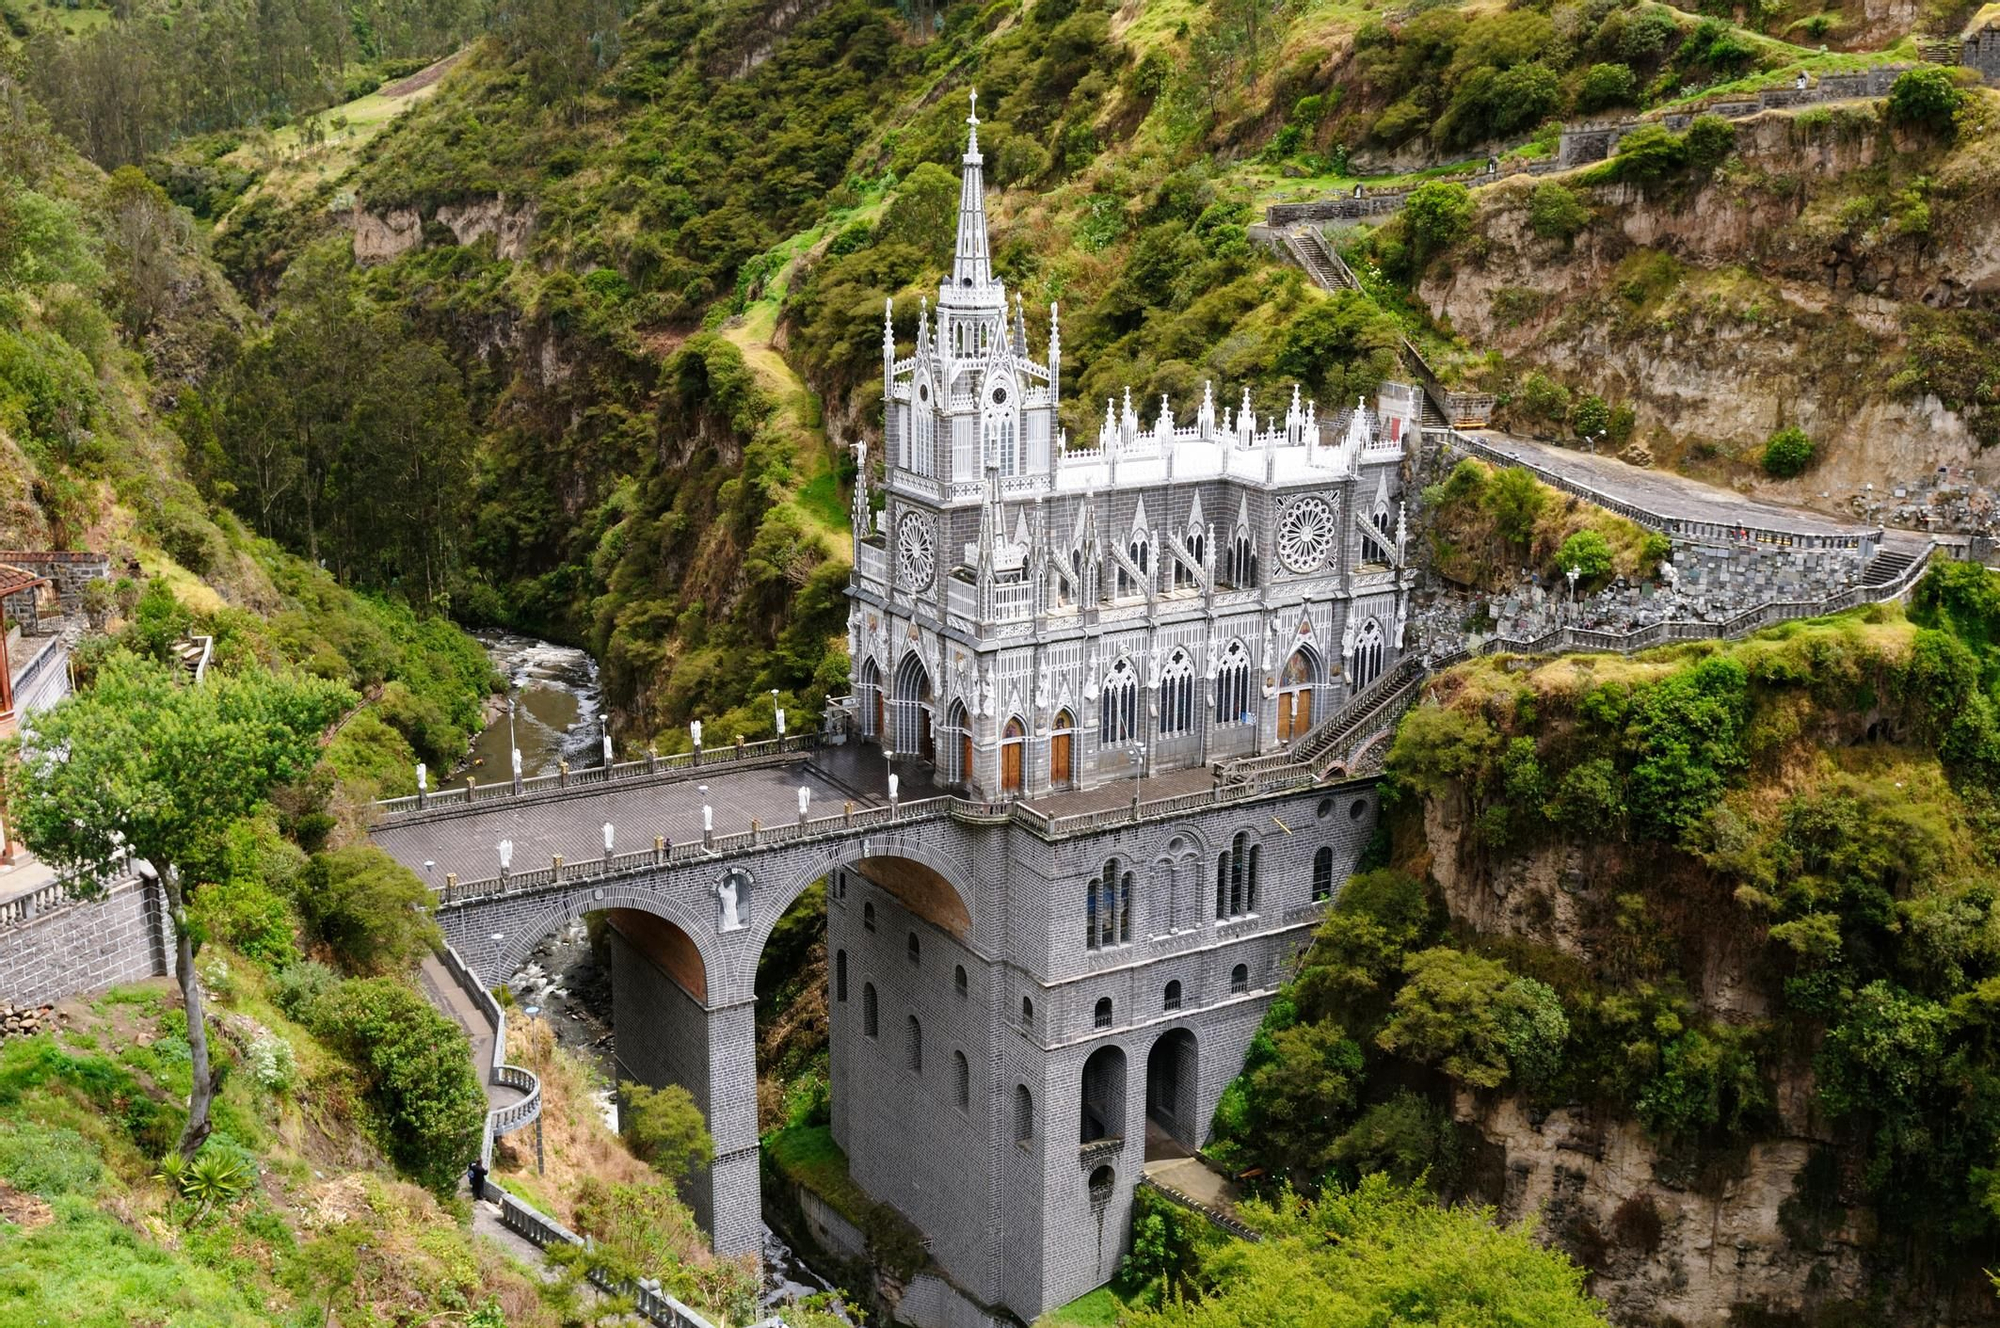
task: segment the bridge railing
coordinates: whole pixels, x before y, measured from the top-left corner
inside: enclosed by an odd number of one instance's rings
[[[466,783],[415,795],[379,800],[375,805],[386,817],[542,796],[611,783],[675,782],[716,769],[745,768],[818,748],[823,741],[819,732],[808,732],[692,752],[649,755],[641,759],[524,778],[517,783],[511,780],[484,784]]]
[[[56,910],[101,899],[106,893],[137,878],[128,861],[120,859],[110,871],[91,881],[57,879],[18,896],[0,903],[0,930],[25,924]]]

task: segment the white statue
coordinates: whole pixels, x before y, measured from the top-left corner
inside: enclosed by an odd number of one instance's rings
[[[718,887],[718,895],[720,907],[720,930],[726,932],[742,929],[744,923],[739,912],[739,890],[736,873],[732,872],[724,877]]]

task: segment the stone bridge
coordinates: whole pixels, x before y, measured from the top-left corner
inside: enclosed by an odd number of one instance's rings
[[[751,745],[698,767],[644,762],[571,776],[561,787],[459,789],[386,806],[373,839],[432,883],[448,940],[487,984],[505,981],[540,942],[586,912],[605,911],[611,923],[619,1078],[685,1085],[706,1113],[717,1151],[708,1179],[691,1198],[719,1253],[754,1253],[761,1243],[754,1001],[758,958],[780,917],[815,881],[828,881],[836,1126],[862,1188],[916,1220],[963,1299],[1032,1317],[1050,1297],[1076,1295],[1115,1273],[1124,1217],[1151,1121],[1173,1120],[1192,1149],[1272,995],[1374,828],[1373,778],[1350,778],[1323,741],[1318,762],[1271,760],[1223,778],[1207,767],[1042,798],[991,803],[945,794],[905,759],[894,800],[880,748],[794,741]],[[1019,1169],[1075,1173],[1077,1150],[1038,1149],[1017,1164],[988,1149],[1017,1133],[1023,1094],[1051,1138],[1130,1111],[1088,1155],[1124,1178],[1107,1254],[1080,1243],[1060,1286],[1045,1285],[1041,1257],[1003,1256],[992,1225],[1022,1232],[1096,1217],[1034,1196],[1067,1180],[1030,1180]],[[1108,859],[1144,866],[1129,908],[1151,938],[1147,962],[1067,971],[1062,954],[1086,928],[1084,904],[1070,894]],[[938,1040],[933,1076],[957,1057],[958,1110],[878,1092],[847,1050],[875,1040],[879,1002]],[[1210,923],[1212,854],[1249,833],[1262,839],[1265,904]],[[1085,1056],[1103,1047],[1109,1026],[1133,1080],[1105,1097],[1087,1102]],[[955,971],[955,988],[915,988],[919,964]],[[911,1154],[962,1169],[944,1181]],[[850,966],[861,1014],[847,1001]],[[1373,741],[1381,721],[1355,729]]]

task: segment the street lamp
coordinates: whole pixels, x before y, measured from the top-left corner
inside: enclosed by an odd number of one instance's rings
[[[1581,575],[1580,565],[1572,564],[1565,573],[1569,584],[1571,597],[1572,619],[1574,619],[1576,611],[1576,587]]]

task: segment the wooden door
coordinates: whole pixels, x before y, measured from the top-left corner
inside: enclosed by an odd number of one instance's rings
[[[1065,786],[1071,781],[1071,752],[1072,734],[1066,731],[1052,734],[1051,745],[1050,779],[1053,786]]]
[[[882,691],[878,686],[875,690],[875,712],[874,733],[878,740],[886,741],[887,735],[885,716],[886,712],[885,699]]]
[[[1022,755],[1024,743],[1017,740],[1004,742],[1002,746],[1002,762],[1001,781],[1003,793],[1019,793],[1022,788]]]
[[[970,782],[973,774],[973,739],[968,726],[960,730],[960,755],[959,778],[962,782]]]
[[[919,738],[919,756],[923,761],[935,764],[935,744],[931,718],[928,710],[919,705],[918,710]]]
[[[1313,693],[1309,689],[1296,693],[1297,710],[1294,720],[1293,731],[1294,737],[1303,736],[1311,727]]]
[[[1283,692],[1278,695],[1277,728],[1277,737],[1280,742],[1285,742],[1290,739],[1293,729],[1293,709],[1297,693]]]

